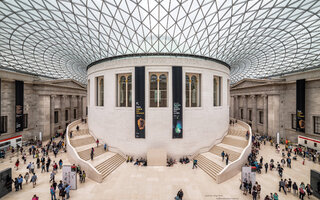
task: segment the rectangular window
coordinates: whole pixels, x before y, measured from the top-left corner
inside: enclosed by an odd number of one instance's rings
[[[27,128],[28,128],[28,114],[23,114],[23,123],[24,129]]]
[[[244,109],[240,108],[240,118],[243,119],[243,110]]]
[[[131,107],[132,105],[132,74],[130,73],[126,74],[117,74],[117,106],[120,107]]]
[[[54,111],[54,123],[58,123],[59,121],[59,112],[58,111]]]
[[[73,114],[74,115],[73,118],[76,119],[77,119],[77,110],[75,108]]]
[[[65,121],[68,121],[68,116],[69,118],[68,114],[69,114],[68,110],[65,110]]]
[[[304,144],[307,144],[307,140],[304,140]]]
[[[7,142],[1,143],[0,146],[1,147],[7,146],[11,145],[11,141],[9,141]]]
[[[264,115],[263,111],[259,111],[259,123],[262,124],[263,124],[264,119]]]
[[[104,106],[104,77],[102,76],[98,77],[96,77],[96,95],[97,93],[96,98],[96,106]]]
[[[320,134],[320,116],[313,116],[314,122],[314,133],[316,134]]]
[[[17,140],[16,138],[16,142],[18,142],[22,141],[22,138],[18,138]]]
[[[90,105],[90,98],[91,100],[90,93],[90,80],[88,80],[87,87],[87,105]]]
[[[213,96],[214,102],[214,106],[219,106],[223,105],[221,103],[221,91],[222,77],[216,76],[214,76],[213,83],[213,89],[214,87],[213,92],[214,90]]]
[[[7,116],[1,116],[0,121],[0,135],[2,133],[6,133],[7,131]]]
[[[248,110],[249,116],[249,121],[252,121],[252,110]]]
[[[156,73],[150,73],[149,79],[150,93],[150,107],[167,107],[167,80],[168,74],[164,72],[158,72]]]
[[[317,143],[314,143],[314,147],[317,147]]]
[[[201,106],[200,102],[201,92],[201,84],[200,86],[201,80],[201,76],[200,74],[186,73],[186,78],[185,82],[186,86],[185,88],[186,94],[186,107],[199,107]]]
[[[291,114],[291,123],[292,127],[291,125],[292,129],[296,130],[296,114]]]

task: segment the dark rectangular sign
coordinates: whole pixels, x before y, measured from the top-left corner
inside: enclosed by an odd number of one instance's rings
[[[0,198],[4,197],[4,196],[12,191],[12,168],[8,168],[6,169],[5,169],[1,171],[0,172]]]
[[[135,67],[135,138],[145,138],[145,67]]]
[[[16,117],[15,130],[16,132],[23,131],[23,117],[24,93],[24,82],[22,81],[15,81],[16,103],[15,109]]]
[[[297,123],[296,127],[297,131],[304,132],[305,132],[305,79],[301,79],[296,81],[296,123]]]
[[[182,138],[183,136],[183,125],[182,127],[183,121],[183,117],[182,98],[182,67],[172,67],[172,89],[173,95],[172,93],[173,99],[173,125],[172,129],[173,133],[173,138]]]

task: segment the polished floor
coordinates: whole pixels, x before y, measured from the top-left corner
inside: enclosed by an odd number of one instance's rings
[[[141,167],[135,166],[131,163],[125,163],[117,169],[100,184],[88,179],[82,184],[78,183],[78,189],[70,193],[71,199],[120,200],[147,200],[151,199],[166,200],[172,200],[180,188],[184,191],[184,200],[201,200],[230,199],[252,199],[252,196],[244,196],[239,189],[240,181],[240,173],[231,179],[221,184],[217,184],[204,172],[200,169],[192,170],[191,164],[185,165],[178,164],[173,167]],[[23,184],[23,191],[13,192],[2,198],[6,200],[12,199],[19,200],[31,199],[35,193],[42,199],[50,199],[49,186],[49,173],[40,173],[40,169],[35,169],[38,176],[37,186],[33,189],[31,184]],[[320,165],[307,160],[304,166],[302,163],[302,159],[298,157],[298,161],[293,161],[291,169],[284,167],[284,178],[290,178],[299,185],[302,180],[305,184],[310,182],[310,169],[315,169],[320,171]],[[284,200],[299,199],[291,194],[285,195],[282,191],[280,194],[278,191],[278,183],[280,179],[276,171],[271,171],[267,173],[257,174],[257,181],[262,185],[261,199],[264,199],[265,195],[271,192],[277,192],[280,200]],[[274,148],[267,143],[266,147],[263,144],[259,156],[263,156],[264,160],[269,162],[272,157],[276,162],[281,160],[281,156],[275,152]],[[14,157],[11,163],[8,158],[0,163],[0,170],[9,167],[13,167],[16,157]],[[62,158],[65,164],[70,164],[65,153],[59,153],[56,159],[50,153],[50,157],[57,162]],[[13,177],[23,174],[27,171],[26,165],[21,165],[18,171],[13,170]],[[56,180],[61,180],[61,171],[56,175]],[[28,156],[27,162],[33,160],[32,156]],[[310,199],[316,199],[314,196]]]

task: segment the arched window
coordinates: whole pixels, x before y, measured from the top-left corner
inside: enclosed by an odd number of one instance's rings
[[[212,91],[214,91],[213,96],[214,94],[214,100],[213,98],[214,102],[213,101],[214,105],[215,106],[219,106],[223,105],[221,103],[221,83],[222,78],[218,76],[214,76],[213,86],[214,90]]]
[[[97,99],[96,103],[97,101],[96,105],[99,106],[104,106],[104,77],[102,76],[96,78],[97,82],[96,80],[97,84]]]
[[[167,107],[167,73],[150,73],[150,107]]]
[[[200,74],[190,74],[189,72],[186,76],[186,107],[200,107]]]
[[[117,77],[117,91],[118,89],[117,96],[117,106],[120,107],[131,107],[132,103],[132,78],[131,74],[118,74]]]

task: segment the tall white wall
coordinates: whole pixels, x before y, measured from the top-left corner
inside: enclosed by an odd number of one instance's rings
[[[90,80],[90,97],[88,109],[88,122],[90,131],[109,145],[118,148],[128,155],[145,156],[149,148],[165,148],[169,156],[176,157],[192,154],[202,147],[210,146],[215,140],[221,137],[228,130],[229,114],[229,108],[227,104],[227,79],[229,79],[229,69],[223,65],[215,62],[200,59],[181,57],[145,57],[141,58],[129,58],[110,61],[98,64],[91,67],[88,71],[88,80]],[[183,66],[183,139],[172,139],[172,66]],[[135,122],[134,91],[135,85],[134,66],[145,66],[145,90],[145,112],[146,126],[145,139],[135,139]],[[168,107],[162,108],[151,108],[149,105],[149,72],[168,72]],[[185,73],[201,73],[201,107],[185,108]],[[116,107],[116,75],[120,73],[132,73],[132,101],[133,99],[132,107]],[[222,92],[222,107],[213,107],[213,76],[216,75],[223,77]],[[104,76],[104,107],[96,107],[96,85],[95,77]]]

